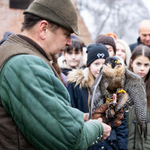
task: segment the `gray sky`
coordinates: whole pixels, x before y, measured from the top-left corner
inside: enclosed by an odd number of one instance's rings
[[[91,15],[87,12],[89,11],[83,11],[82,10],[81,15],[88,29],[91,34],[91,38],[94,39],[94,35],[91,33],[94,33],[95,28],[93,28],[93,24],[94,26],[93,21],[94,23],[93,18],[94,20],[93,16],[89,16]],[[150,12],[150,0],[143,0],[143,1],[145,5],[148,9]],[[134,33],[135,38],[134,38],[132,42],[132,39],[129,43],[129,41],[127,41],[129,45],[130,44],[134,42],[136,42],[136,40],[138,36],[138,32],[136,33]]]

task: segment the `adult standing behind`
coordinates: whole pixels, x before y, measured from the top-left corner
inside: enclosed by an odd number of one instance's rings
[[[131,59],[129,66],[129,70],[139,75],[144,81],[146,86],[147,100],[147,110],[148,108],[147,115],[147,132],[146,137],[147,139],[145,141],[144,134],[141,134],[140,129],[140,128],[138,125],[134,111],[134,106],[128,109],[130,110],[126,113],[127,115],[128,133],[128,150],[149,150],[150,148],[150,83],[150,48],[147,46],[141,44],[136,47],[132,54]]]
[[[129,66],[130,59],[131,55],[131,51],[129,45],[126,43],[127,42],[121,39],[117,39],[116,42],[116,56],[117,56],[123,59],[124,62],[127,67]]]
[[[132,53],[133,51],[139,44],[143,44],[150,47],[150,20],[143,20],[139,25],[139,32],[138,30],[139,36],[136,43],[129,45]]]
[[[112,56],[115,56],[116,52],[116,46],[115,41],[111,36],[103,35],[99,35],[96,40],[96,43],[101,43],[105,45],[107,47],[110,58]]]
[[[24,13],[25,15],[21,34],[16,35],[14,34],[10,35],[6,41],[0,46],[0,66],[1,70],[0,75],[0,94],[1,98],[0,103],[0,149],[15,150],[21,149],[24,150],[50,150],[63,149],[82,150],[86,149],[96,141],[103,135],[103,140],[110,134],[110,127],[100,122],[101,119],[84,122],[84,114],[80,111],[71,107],[70,106],[70,101],[69,94],[64,86],[59,79],[57,73],[50,63],[53,55],[54,57],[61,52],[59,51],[71,45],[71,33],[75,33],[78,34],[77,17],[76,11],[70,0],[35,0],[30,5],[28,9]]]

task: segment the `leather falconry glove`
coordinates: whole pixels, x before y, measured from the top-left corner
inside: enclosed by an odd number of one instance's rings
[[[112,103],[113,102],[108,102],[110,103],[105,103],[103,104],[95,110],[92,114],[92,119],[98,119],[99,117],[103,119],[101,120],[105,123],[110,124],[112,123],[110,123],[112,119],[113,118],[114,118],[114,122],[113,122],[116,127],[120,125],[121,125],[121,120],[122,120],[124,116],[123,115],[123,108],[119,110],[116,112],[115,112],[111,109],[108,109],[108,107],[111,107]],[[114,112],[114,116],[112,117],[111,115],[111,118],[108,114],[108,110],[112,112],[110,113],[113,114]],[[117,108],[117,105],[116,106]]]
[[[106,118],[106,111],[108,108],[112,103],[110,102],[109,104],[107,103],[102,104],[102,105],[95,110],[92,114],[92,119],[98,119],[99,117],[102,118],[102,122],[105,122]]]

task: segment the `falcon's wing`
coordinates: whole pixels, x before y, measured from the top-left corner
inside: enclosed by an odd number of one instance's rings
[[[93,113],[96,109],[97,108],[103,104],[104,103],[104,99],[101,93],[100,86],[99,86],[102,79],[103,73],[102,72],[102,68],[101,68],[99,76],[95,79],[94,83],[91,89],[90,103],[89,110],[89,116],[90,120],[92,116],[92,111]]]
[[[138,124],[140,125],[141,131],[141,132],[143,131],[145,136],[147,128],[147,101],[146,88],[143,80],[139,75],[135,74],[127,69],[126,70],[125,74],[126,78],[125,84],[124,88],[127,92],[130,98],[127,102],[126,108],[127,107],[128,107],[132,105],[133,103],[135,106],[135,114],[137,118]]]

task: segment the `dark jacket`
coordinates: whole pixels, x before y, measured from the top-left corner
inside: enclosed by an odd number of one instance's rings
[[[131,54],[137,46],[141,44],[143,44],[140,39],[140,36],[137,40],[137,42],[133,44],[129,45],[129,46],[131,50]],[[150,47],[150,46],[149,45],[149,47]]]
[[[88,97],[88,92],[87,88],[83,87],[84,88],[79,88],[79,86],[78,84],[75,88],[75,83],[70,83],[67,88],[70,95],[71,103],[72,107],[77,108],[83,112],[86,113],[88,112],[88,101],[87,103]]]
[[[67,88],[70,95],[71,103],[72,107],[77,108],[83,112],[85,113],[89,112],[88,107],[88,81],[87,77],[84,76],[85,74],[88,75],[88,68],[87,68],[83,70],[81,69],[77,69],[77,70],[75,69],[68,74],[70,75],[68,75],[66,80],[68,85],[68,87]]]
[[[67,78],[68,86],[67,88],[69,92],[71,99],[71,103],[74,108],[77,108],[85,113],[88,112],[88,70],[87,68],[83,70],[74,70],[68,74]],[[124,119],[122,119],[122,124],[118,127],[113,126],[113,119],[112,122],[112,130],[109,137],[105,140],[96,144],[92,147],[91,147],[87,150],[93,150],[94,147],[94,150],[102,150],[100,149],[107,150],[126,150],[127,148],[127,144],[128,138],[127,140],[128,134],[128,130],[126,122],[126,115],[124,112]]]
[[[62,73],[66,76],[68,75],[69,71],[72,71],[72,69],[68,68],[61,68]]]

